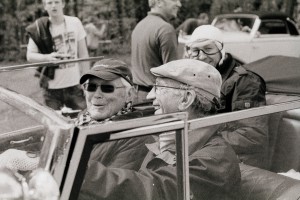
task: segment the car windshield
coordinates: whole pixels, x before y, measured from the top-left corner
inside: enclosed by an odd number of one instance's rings
[[[255,18],[247,17],[243,17],[233,16],[231,17],[218,17],[214,25],[215,26],[222,30],[229,32],[250,32],[254,24]]]

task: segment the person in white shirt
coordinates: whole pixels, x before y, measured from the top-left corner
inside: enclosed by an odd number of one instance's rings
[[[82,58],[88,57],[88,52],[85,39],[86,33],[80,20],[76,17],[68,16],[64,15],[63,10],[65,4],[64,0],[43,0],[44,9],[48,12],[49,16],[40,18],[31,25],[26,28],[26,29],[30,36],[27,49],[27,60],[31,62],[43,62],[60,60]],[[40,78],[40,85],[44,90],[44,96],[45,104],[55,110],[59,110],[65,106],[74,109],[84,109],[86,106],[82,91],[79,84],[79,80],[82,74],[89,69],[89,63],[70,63],[54,67],[44,67],[38,71]]]

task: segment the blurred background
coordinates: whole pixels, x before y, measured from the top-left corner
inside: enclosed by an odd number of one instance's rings
[[[100,29],[105,25],[105,30],[103,38],[99,43],[98,55],[105,55],[105,57],[117,57],[130,64],[130,47],[131,33],[137,22],[146,16],[149,9],[148,4],[148,0],[65,0],[65,14],[79,17],[83,21],[89,17],[94,17],[96,26]],[[26,54],[26,46],[28,38],[25,31],[25,27],[40,17],[46,15],[42,4],[42,0],[0,0],[0,63],[3,65],[26,62],[25,56]],[[280,11],[285,13],[295,20],[299,29],[300,21],[300,0],[181,0],[182,5],[177,18],[172,22],[175,28],[179,26],[184,20],[191,17],[196,18],[199,14],[204,12],[209,15],[210,23],[216,14],[232,12],[238,10],[245,12],[258,11]]]

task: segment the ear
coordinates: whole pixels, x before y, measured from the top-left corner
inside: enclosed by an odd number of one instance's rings
[[[178,107],[179,111],[184,111],[188,109],[194,101],[196,97],[196,95],[195,91],[191,90],[187,90],[189,91],[186,91],[186,95],[184,95],[184,96],[180,98],[180,101]]]
[[[132,102],[133,100],[136,96],[136,92],[134,88],[132,87],[128,88],[126,88],[126,97],[125,102]]]
[[[156,0],[156,5],[159,7],[161,7],[162,0]]]

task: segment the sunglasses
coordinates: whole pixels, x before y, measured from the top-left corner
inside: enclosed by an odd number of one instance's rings
[[[116,88],[125,88],[123,87],[117,87],[113,85],[100,85],[93,83],[85,83],[84,85],[83,83],[84,90],[88,91],[89,92],[95,92],[99,86],[101,90],[104,93],[112,93],[114,92]]]

